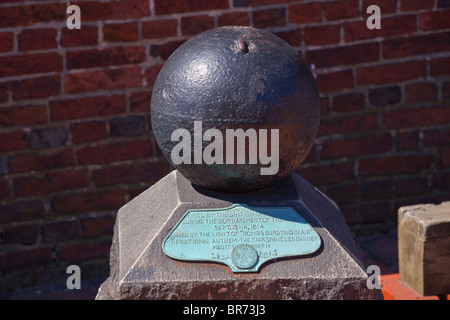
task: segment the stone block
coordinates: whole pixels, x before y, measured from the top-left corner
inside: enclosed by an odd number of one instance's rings
[[[399,269],[402,281],[403,281],[423,296],[450,294],[450,202],[444,202],[438,205],[428,204],[423,204],[401,207],[398,212],[398,233]]]

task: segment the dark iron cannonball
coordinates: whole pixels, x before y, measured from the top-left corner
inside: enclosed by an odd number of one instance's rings
[[[195,185],[214,190],[235,192],[256,190],[274,184],[294,171],[308,154],[318,130],[320,114],[320,104],[316,84],[308,67],[295,49],[271,33],[250,27],[220,27],[203,32],[181,45],[168,59],[161,70],[154,85],[151,102],[151,119],[154,136],[163,154],[178,171]],[[226,140],[228,130],[237,135],[236,140],[232,135]],[[212,160],[205,161],[207,155]],[[241,138],[242,145],[237,141]]]

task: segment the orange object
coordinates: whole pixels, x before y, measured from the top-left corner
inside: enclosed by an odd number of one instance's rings
[[[400,279],[400,274],[395,274],[381,275],[379,279],[383,295],[385,300],[437,300],[440,298],[437,296],[422,296],[420,295]],[[447,295],[445,299],[450,300],[450,295]]]

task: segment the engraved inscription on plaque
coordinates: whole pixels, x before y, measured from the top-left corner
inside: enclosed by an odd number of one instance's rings
[[[241,204],[236,204],[227,208],[188,210],[164,240],[162,247],[165,254],[174,259],[186,261],[207,261],[221,263],[229,266],[233,272],[257,272],[263,263],[270,260],[285,257],[299,256],[312,253],[318,250],[321,244],[321,240],[318,234],[304,218],[294,209],[290,207],[251,207]]]

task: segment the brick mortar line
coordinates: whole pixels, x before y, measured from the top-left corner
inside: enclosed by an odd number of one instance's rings
[[[123,91],[123,89],[116,89],[109,91],[106,89],[95,91],[83,93],[66,94],[55,95],[42,98],[36,98],[26,99],[14,101],[7,101],[0,104],[0,110],[9,108],[31,106],[45,104],[55,102],[76,100],[88,98],[104,97],[121,96],[125,96],[129,99],[133,93],[148,92],[151,87],[144,87],[140,86],[138,87],[129,87],[130,91]],[[89,119],[92,117],[83,118],[71,119],[76,120]],[[144,113],[137,111],[128,111],[134,113]],[[102,116],[95,116],[91,118],[102,117]],[[126,96],[130,92],[130,97]],[[49,123],[54,121],[49,120]],[[147,111],[143,112],[147,114]],[[60,120],[55,122],[62,121]],[[145,90],[138,90],[143,89]]]
[[[0,129],[1,134],[25,130],[27,128],[40,129],[56,127],[64,127],[70,135],[71,131],[71,125],[75,124],[100,121],[104,122],[106,126],[109,126],[109,121],[121,118],[125,118],[131,116],[141,116],[146,119],[150,112],[141,113],[139,112],[132,112],[130,113],[122,113],[114,115],[100,116],[73,119],[61,120],[45,123],[22,125],[17,125],[9,126],[4,129]],[[107,137],[98,141],[91,142],[75,143],[70,142],[70,143],[59,146],[52,147],[32,148],[26,148],[23,150],[33,150],[36,152],[57,148],[65,146],[74,147],[86,144],[97,143],[110,139],[114,142],[148,141],[146,140],[153,137],[152,129],[146,128],[142,134],[130,136],[116,136],[112,137],[108,135]],[[20,150],[14,150],[10,153],[19,153]],[[6,154],[7,152],[1,152]]]
[[[118,24],[127,22],[140,22],[164,20],[170,20],[176,18],[188,17],[200,15],[218,16],[224,13],[246,12],[251,13],[263,10],[282,8],[286,8],[286,13],[288,15],[289,7],[296,3],[284,3],[280,4],[272,4],[263,6],[251,7],[235,7],[224,9],[205,10],[199,11],[183,12],[160,15],[153,15],[140,18],[118,19],[90,20],[82,21],[82,23],[87,25],[94,24],[99,21],[108,24]],[[322,10],[322,21],[309,23],[291,23],[287,17],[286,22],[286,26],[279,26],[282,27],[296,26],[303,25],[312,26],[327,25],[330,23],[335,24],[337,23],[342,24],[347,22],[360,21],[366,20],[366,14],[360,10],[361,14],[357,17],[348,18],[333,20],[326,20]],[[48,28],[55,24],[65,27],[66,20],[62,21],[39,22],[28,26],[17,26],[0,28],[0,31],[4,31],[13,30],[17,28],[26,29]],[[418,20],[421,13],[446,11],[448,8],[441,8],[437,9],[430,9],[407,11],[401,11],[390,13],[386,13],[381,17],[388,18],[406,15],[411,15],[416,14]],[[309,3],[307,2],[301,2],[298,4]],[[37,4],[33,2],[29,4]],[[421,32],[419,28],[417,32]],[[419,26],[418,21],[416,26]],[[315,2],[321,2],[317,1],[312,1]]]
[[[449,105],[448,99],[441,101],[436,101],[412,103],[404,103],[400,102],[396,104],[386,106],[382,108],[368,104],[364,108],[345,112],[328,112],[320,118],[324,120],[330,119],[334,120],[348,118],[359,115],[369,115],[379,113],[382,115],[391,111],[414,109],[421,109],[425,107],[444,107]],[[148,111],[142,112],[137,111],[114,114],[103,116],[95,116],[91,117],[62,120],[55,121],[55,120],[44,123],[24,125],[12,125],[0,129],[1,133],[13,132],[22,130],[27,127],[32,127],[36,129],[60,126],[65,128],[70,135],[70,125],[77,123],[83,123],[101,120],[107,125],[110,120],[136,115],[146,117],[150,112],[150,107]],[[130,136],[106,137],[117,143],[130,141],[146,141],[148,137],[153,138],[152,131],[147,128],[144,133],[136,136]],[[412,128],[394,129],[397,131],[434,130],[434,128],[444,128],[448,125],[442,124],[436,124],[434,125]],[[100,141],[88,142],[74,144],[72,143],[65,144],[77,150],[80,146],[93,144],[94,145],[100,144],[104,139]],[[44,150],[53,149],[54,147],[49,148],[41,148],[31,149],[37,152]],[[380,128],[370,132],[380,132]],[[317,138],[323,138],[330,135],[324,135]],[[18,105],[25,108],[28,105]],[[349,134],[358,134],[351,131]],[[141,139],[136,140],[137,137],[141,137]],[[16,150],[11,153],[18,153]]]
[[[56,40],[57,38],[57,47],[48,49],[40,49],[25,51],[12,51],[0,53],[0,58],[16,56],[25,56],[29,54],[33,54],[58,53],[63,56],[67,52],[100,51],[118,47],[141,47],[151,45],[162,45],[172,41],[187,40],[193,37],[192,35],[179,35],[161,39],[142,38],[138,41],[131,42],[125,41],[104,41],[100,39],[100,34],[102,34],[102,28],[98,27],[99,37],[98,44],[74,47],[63,47],[60,43],[60,38],[58,38],[62,32],[62,29],[55,29],[57,32]],[[336,49],[360,45],[362,44],[379,43],[381,48],[384,41],[390,41],[404,38],[405,39],[411,38],[411,35],[416,35],[416,33],[404,33],[385,37],[383,36],[347,42],[343,42],[342,37],[338,44],[310,45],[309,46],[305,44],[305,51],[312,52],[330,49]],[[431,30],[420,34],[417,37],[429,35],[435,35],[450,32],[450,28],[445,29]],[[300,28],[297,28],[284,30],[286,27],[274,27],[272,32],[287,32],[297,30]],[[381,60],[390,60],[396,58],[384,58],[380,56]],[[17,45],[17,37],[14,37],[15,41],[15,45]],[[333,24],[337,26],[341,24]]]
[[[33,170],[30,172],[10,172],[4,175],[9,181],[13,181],[13,179],[18,178],[30,177],[31,176],[35,177],[44,176],[48,173],[55,173],[71,171],[80,171],[87,170],[94,171],[104,169],[105,163],[94,163],[86,164],[74,163],[76,164],[50,169],[41,169]],[[107,163],[108,167],[112,169],[124,166],[138,167],[147,164],[159,164],[163,159],[165,162],[165,158],[159,157],[147,157],[133,159],[121,160]],[[86,144],[86,146],[81,146],[77,149],[83,149],[87,147],[93,147]],[[68,150],[73,150],[70,148],[64,148],[63,151]],[[27,152],[21,154],[29,154]],[[99,186],[94,186],[97,188]],[[17,155],[20,155],[18,152]]]

